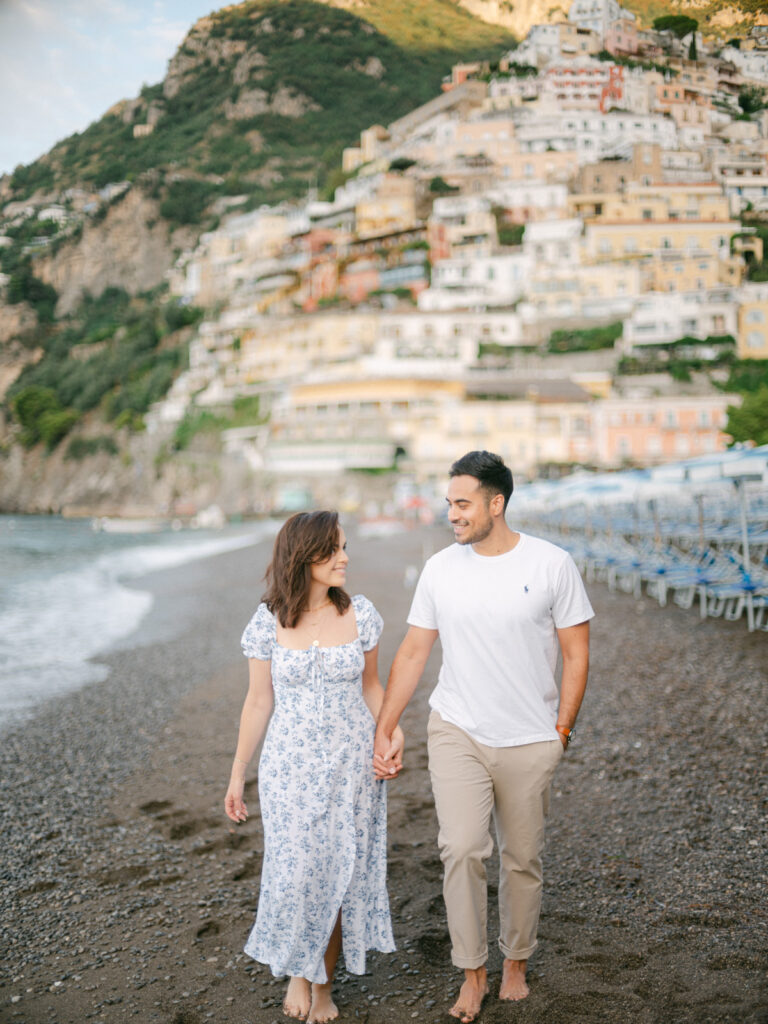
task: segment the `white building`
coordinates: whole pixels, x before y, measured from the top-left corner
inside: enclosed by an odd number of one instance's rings
[[[520,252],[510,254],[490,256],[470,259],[462,258],[442,260],[435,263],[432,270],[431,286],[418,295],[419,310],[430,311],[510,305],[519,299],[527,287],[530,274],[530,258]]]
[[[559,58],[561,53],[560,34],[560,28],[558,24],[538,24],[531,27],[526,37],[517,48],[508,54],[508,58],[512,63],[540,68]]]
[[[583,225],[580,218],[566,218],[531,222],[527,225],[523,239],[523,251],[533,266],[538,268],[542,265],[559,266],[572,266],[581,262],[581,240]]]
[[[648,346],[669,344],[684,337],[705,338],[712,336],[730,335],[735,338],[737,331],[737,307],[733,290],[724,288],[702,293],[679,293],[651,292],[643,294],[636,302],[632,314],[624,323],[623,346],[626,352]]]
[[[744,49],[728,46],[721,51],[721,58],[730,61],[738,67],[744,77],[751,79],[756,82],[768,84],[768,49]]]
[[[581,28],[589,29],[597,33],[600,37],[604,38],[611,23],[620,19],[629,20],[635,20],[634,15],[621,7],[617,0],[573,0],[568,13],[568,20]]]
[[[566,184],[554,183],[532,179],[507,180],[485,192],[485,196],[494,206],[503,207],[506,212],[508,221],[525,224],[532,220],[550,219],[566,216],[568,191]]]
[[[477,360],[481,344],[491,344],[512,347],[524,344],[520,318],[514,312],[453,312],[432,311],[385,315],[380,318],[375,354],[377,372],[394,372],[393,366],[399,366],[402,373],[419,376],[437,372],[445,376],[460,375]]]
[[[663,148],[673,149],[677,147],[677,128],[674,121],[659,114],[634,114],[616,111],[604,113],[567,111],[546,113],[540,111],[516,110],[512,113],[517,121],[516,136],[521,152],[544,152],[550,149],[576,152],[579,164],[592,162],[609,157],[628,157],[634,145],[641,143],[657,143]]]

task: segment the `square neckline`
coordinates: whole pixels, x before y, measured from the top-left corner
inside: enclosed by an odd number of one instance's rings
[[[274,641],[275,646],[285,651],[310,652],[314,650],[331,650],[344,648],[358,642],[362,643],[359,631],[357,608],[355,606],[354,595],[350,600],[350,607],[352,608],[357,634],[357,636],[351,640],[340,644],[330,645],[310,644],[310,646],[303,648],[296,648],[288,647],[280,643],[277,638],[277,632],[278,624],[277,617],[273,615],[275,632]]]

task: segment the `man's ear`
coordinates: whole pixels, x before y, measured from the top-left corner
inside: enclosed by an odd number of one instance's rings
[[[504,515],[504,495],[498,492],[491,500],[489,504],[489,510],[493,516]]]

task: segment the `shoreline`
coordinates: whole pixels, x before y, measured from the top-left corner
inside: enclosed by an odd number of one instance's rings
[[[283,985],[241,953],[255,911],[262,849],[254,764],[249,772],[250,821],[236,829],[221,809],[247,677],[238,637],[258,601],[271,538],[251,548],[214,556],[135,580],[156,598],[149,622],[108,659],[110,678],[57,700],[16,732],[0,752],[4,783],[4,876],[0,938],[7,952],[0,974],[0,1020],[16,1024],[144,1021],[168,1024],[203,1024],[207,1020],[270,1024],[279,1019]],[[494,943],[489,958],[492,990],[479,1019],[484,1022],[572,1021],[644,1024],[710,1021],[758,1024],[768,1016],[768,916],[764,901],[766,830],[762,804],[767,725],[753,720],[765,686],[764,635],[745,635],[736,623],[697,618],[594,586],[593,668],[577,736],[554,780],[546,857],[540,944],[530,964],[531,996],[521,1005],[500,1004],[494,997],[502,958]],[[389,889],[398,953],[369,955],[367,976],[338,975],[337,1000],[343,1019],[364,1019],[371,1024],[426,1024],[443,1020],[460,980],[449,959],[433,803],[426,769],[425,718],[438,661],[434,655],[404,720],[407,742],[405,775],[389,787]],[[403,584],[410,568],[450,541],[448,531],[435,528],[364,541],[351,529],[350,591],[369,595],[385,619],[379,664],[384,678],[403,633],[411,591]],[[496,927],[494,860],[489,863],[489,936]]]

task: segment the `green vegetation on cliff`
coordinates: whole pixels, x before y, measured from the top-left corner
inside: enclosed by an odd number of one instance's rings
[[[186,363],[186,339],[179,329],[197,322],[202,311],[169,302],[157,293],[131,298],[124,290],[109,287],[99,298],[86,298],[76,312],[35,337],[44,350],[41,360],[25,369],[7,392],[6,405],[21,429],[19,440],[27,447],[42,442],[52,450],[85,414],[97,408],[116,427],[142,428],[142,415],[167,392],[176,372]]]

